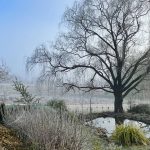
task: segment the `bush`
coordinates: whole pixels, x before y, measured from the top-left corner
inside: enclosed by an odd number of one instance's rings
[[[64,101],[63,100],[59,100],[55,99],[47,102],[47,106],[49,106],[55,109],[56,110],[60,111],[61,110],[63,111],[67,111],[67,107]]]
[[[117,144],[125,146],[138,145],[146,145],[150,142],[149,141],[146,137],[143,131],[139,128],[135,126],[131,125],[120,125],[118,126],[117,126],[115,131],[113,132],[112,136],[112,140]]]
[[[43,107],[39,108],[36,109],[31,107],[29,111],[20,110],[19,113],[17,111],[9,113],[8,111],[5,121],[7,125],[8,125],[17,131],[18,131],[18,136],[21,137],[25,135],[25,139],[27,136],[30,140],[33,146],[34,150],[84,150],[91,149],[92,144],[91,139],[93,135],[92,134],[86,127],[77,121],[69,118],[68,116],[68,112],[62,112],[62,117],[60,118],[59,114],[53,109],[47,109],[47,107]]]
[[[14,82],[13,80],[14,86],[13,84],[14,88],[15,91],[16,89],[17,93],[18,91],[21,96],[21,98],[20,98],[15,102],[18,102],[26,104],[30,104],[34,102],[35,102],[35,98],[36,97],[32,96],[33,95],[29,93],[28,88],[28,87],[24,85],[21,81],[18,81],[17,78]]]
[[[146,104],[141,104],[131,107],[130,111],[129,109],[128,112],[136,113],[139,113],[150,114],[150,105]]]

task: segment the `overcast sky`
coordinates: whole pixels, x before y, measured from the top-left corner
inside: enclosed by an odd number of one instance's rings
[[[8,66],[10,68],[11,72],[18,76],[23,76],[21,77],[25,78],[25,61],[27,57],[31,55],[34,49],[41,44],[53,40],[57,37],[57,35],[60,30],[59,24],[61,20],[61,18],[67,6],[72,6],[74,0],[0,0],[0,59],[4,60]]]

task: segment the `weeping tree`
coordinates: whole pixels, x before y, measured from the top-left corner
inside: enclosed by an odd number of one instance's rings
[[[64,13],[63,22],[67,28],[64,33],[61,33],[52,46],[48,48],[42,45],[35,50],[32,56],[27,59],[27,69],[31,68],[37,64],[42,64],[44,67],[44,73],[57,75],[63,75],[62,83],[68,90],[76,88],[84,91],[101,90],[110,93],[114,95],[114,112],[123,112],[123,99],[132,91],[137,90],[138,85],[145,79],[146,79],[150,71],[150,62],[149,58],[150,54],[150,49],[148,45],[148,38],[147,33],[143,31],[149,30],[146,26],[146,18],[149,12],[149,3],[147,0],[141,1],[143,0],[84,0],[80,2],[75,2],[72,8],[68,8]]]

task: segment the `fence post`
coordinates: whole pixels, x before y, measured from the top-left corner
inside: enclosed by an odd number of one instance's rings
[[[6,104],[2,103],[0,105],[0,122],[1,124],[4,120],[5,114],[5,105]]]

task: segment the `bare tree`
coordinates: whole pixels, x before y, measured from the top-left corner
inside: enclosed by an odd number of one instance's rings
[[[96,90],[102,90],[113,94],[115,99],[114,102],[114,112],[123,112],[123,100],[131,91],[136,90],[138,85],[146,78],[150,71],[150,63],[149,59],[150,51],[148,45],[145,45],[148,39],[143,31],[146,27],[145,18],[149,11],[149,2],[140,0],[85,0],[81,2],[75,2],[72,8],[68,8],[64,14],[64,21],[67,26],[67,31],[59,36],[52,48],[51,52],[44,46],[37,48],[32,56],[27,61],[27,67],[29,68],[36,64],[45,64],[45,71],[48,73],[52,73],[56,75],[61,73],[61,74],[65,75],[63,82],[63,86],[67,86],[68,90],[76,88],[87,91]],[[72,80],[74,75],[76,80]]]
[[[9,78],[8,77],[9,72],[7,66],[2,62],[0,65],[0,81],[3,81]]]

